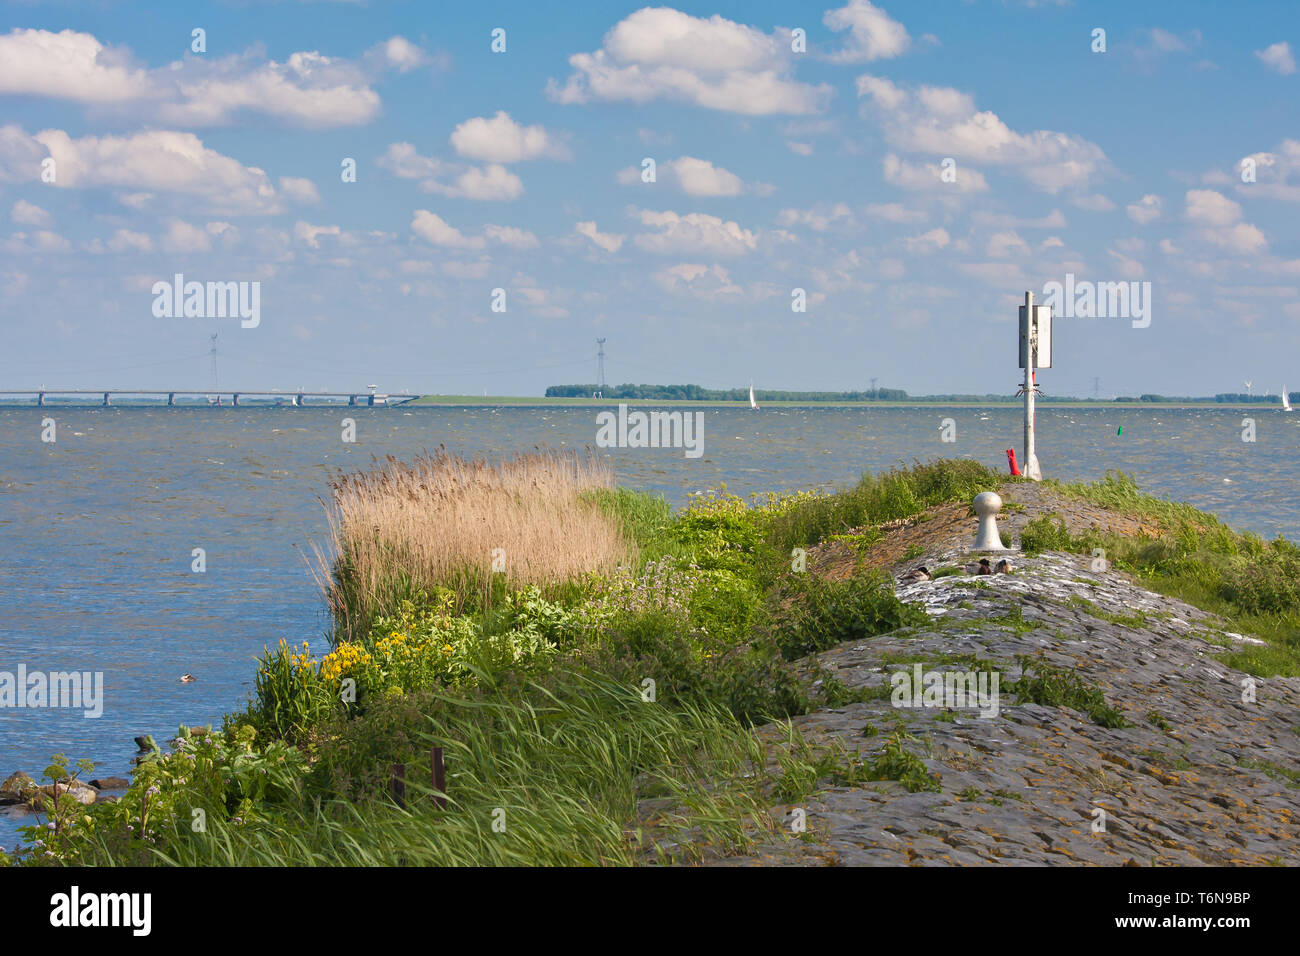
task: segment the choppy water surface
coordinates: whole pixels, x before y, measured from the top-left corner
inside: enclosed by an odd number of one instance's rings
[[[54,751],[97,760],[101,774],[127,771],[135,734],[151,733],[163,741],[182,723],[212,723],[248,699],[255,656],[280,639],[318,641],[327,624],[310,569],[313,542],[323,545],[326,525],[321,499],[331,472],[364,468],[373,456],[409,456],[441,445],[458,452],[496,457],[539,446],[578,448],[595,444],[595,408],[522,408],[93,408],[0,406],[0,671],[103,671],[106,687],[104,716],[85,720],[80,711],[0,709],[0,779],[19,768],[38,774]],[[689,492],[725,484],[738,494],[790,488],[832,488],[914,458],[971,457],[1003,469],[1006,448],[1020,446],[1021,413],[1015,408],[704,408],[704,455],[691,460],[675,449],[604,450],[623,485],[660,491],[678,505]],[[1110,468],[1133,472],[1144,489],[1210,509],[1238,528],[1296,539],[1300,521],[1293,474],[1300,461],[1300,416],[1264,408],[1250,413],[1257,423],[1256,443],[1242,442],[1241,409],[1064,409],[1041,409],[1038,444],[1044,474],[1065,479],[1097,478]],[[956,444],[940,442],[940,424],[946,416],[956,420]],[[41,419],[57,420],[57,443],[41,443]],[[357,443],[340,441],[343,417],[357,420]],[[206,574],[190,571],[194,548],[206,550]],[[0,816],[0,841],[12,845],[14,820]],[[195,684],[177,682],[185,671],[198,676]]]

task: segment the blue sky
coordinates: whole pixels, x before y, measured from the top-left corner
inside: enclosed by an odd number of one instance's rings
[[[218,332],[222,387],[380,389],[449,394],[539,394],[546,384],[595,380],[595,337],[606,337],[610,382],[693,382],[713,387],[857,389],[878,381],[916,393],[1014,390],[1016,303],[1048,282],[1151,283],[1151,320],[1057,317],[1054,367],[1041,376],[1048,393],[1133,394],[1300,388],[1300,237],[1300,112],[1297,13],[1292,3],[847,2],[815,3],[473,3],[7,4],[0,14],[0,387],[208,387],[208,336]],[[152,286],[180,271],[191,281],[260,281],[262,322],[254,329],[228,318],[154,316]],[[357,182],[341,182],[343,159],[356,160]],[[205,30],[206,51],[191,52],[192,29]],[[656,161],[656,182],[640,181],[645,158]],[[804,289],[807,311],[792,312],[792,290]],[[491,51],[493,29],[505,30],[505,53]],[[505,312],[492,312],[493,289],[505,289]],[[792,50],[793,29],[806,31],[806,51]],[[54,159],[54,182],[42,181],[43,160]]]

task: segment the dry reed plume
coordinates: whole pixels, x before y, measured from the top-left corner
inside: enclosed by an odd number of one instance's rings
[[[329,510],[334,558],[325,588],[337,628],[351,636],[362,636],[376,615],[390,612],[395,600],[440,586],[456,591],[456,610],[489,604],[503,577],[511,588],[532,584],[545,587],[574,580],[589,572],[611,572],[629,557],[630,546],[618,523],[582,492],[614,487],[610,468],[594,457],[538,450],[494,465],[480,459],[469,460],[441,449],[407,464],[392,458],[371,471],[339,477],[332,482],[333,500]],[[493,554],[504,559],[504,574],[493,575]]]

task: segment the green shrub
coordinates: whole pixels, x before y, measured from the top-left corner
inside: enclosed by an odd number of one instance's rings
[[[754,583],[744,577],[726,570],[708,570],[699,572],[689,605],[689,618],[692,626],[707,635],[707,644],[714,649],[746,643],[762,618],[764,606],[763,594]]]
[[[207,842],[212,831],[221,827],[240,828],[268,820],[273,807],[299,796],[308,759],[297,747],[271,740],[258,749],[254,745],[256,733],[252,726],[240,725],[218,732],[181,727],[171,752],[153,752],[139,764],[129,789],[115,802],[76,808],[64,827],[53,831],[43,826],[23,828],[34,852],[25,856],[28,863],[85,864],[112,862],[137,865],[158,862],[160,856],[186,842]]]
[[[557,602],[546,600],[537,586],[529,586],[505,597],[499,610],[489,626],[493,630],[503,633],[513,631],[534,633],[543,640],[558,647],[570,647],[581,641],[589,621],[581,614]]]
[[[1022,668],[1021,678],[1007,685],[1007,689],[1017,695],[1018,699],[1054,707],[1067,707],[1086,714],[1096,723],[1107,728],[1120,728],[1132,726],[1119,711],[1108,703],[1100,690],[1088,684],[1078,675],[1048,664],[1041,660],[1032,660],[1020,655],[1018,660]]]
[[[915,739],[901,732],[896,732],[888,737],[882,751],[872,763],[872,778],[882,780],[898,780],[908,792],[939,791],[941,787],[939,779],[929,771],[921,759],[907,750],[904,744],[904,739]]]
[[[725,570],[747,578],[755,574],[764,544],[760,526],[761,512],[748,507],[742,498],[728,493],[724,484],[719,489],[693,495],[688,505],[665,531],[664,539],[671,544],[672,552],[680,562],[707,570]]]
[[[1045,515],[1029,521],[1021,532],[1021,550],[1028,555],[1034,555],[1047,551],[1072,551],[1072,539],[1065,522],[1058,517]]]
[[[854,576],[842,581],[835,581],[808,574],[791,576],[773,612],[777,640],[784,656],[791,660],[850,641],[863,639],[906,626],[924,623],[928,618],[917,606],[903,604],[895,597],[892,581],[886,573],[877,572]]]
[[[1257,558],[1249,563],[1236,563],[1226,570],[1219,588],[1219,596],[1244,613],[1257,615],[1280,614],[1294,614],[1300,610],[1300,568],[1287,562]]]
[[[728,646],[692,629],[679,617],[658,609],[620,616],[607,627],[598,646],[574,658],[580,664],[629,687],[644,687],[646,679],[653,681],[657,697],[674,703],[708,704],[725,708],[744,722],[751,723],[803,713],[808,699],[773,638],[760,629],[746,643]]]
[[[428,688],[406,693],[386,694],[374,700],[363,712],[338,716],[320,727],[313,750],[313,761],[308,781],[314,793],[337,795],[347,800],[362,801],[382,798],[389,792],[392,764],[399,763],[414,767],[428,765],[429,714],[437,709],[437,695]]]
[[[340,705],[335,686],[322,678],[310,656],[310,646],[304,641],[301,650],[291,647],[283,639],[274,651],[267,651],[258,659],[253,697],[243,718],[262,736],[290,740],[301,740],[315,725],[334,712]]]

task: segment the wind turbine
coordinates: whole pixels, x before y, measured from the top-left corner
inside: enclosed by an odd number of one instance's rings
[[[1251,394],[1252,382],[1248,380],[1244,382],[1244,384],[1247,390],[1248,398],[1250,398]]]

